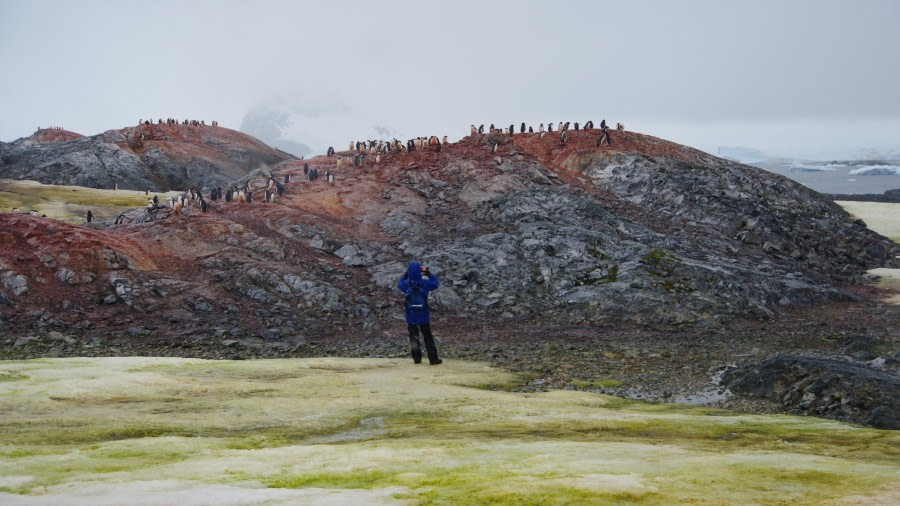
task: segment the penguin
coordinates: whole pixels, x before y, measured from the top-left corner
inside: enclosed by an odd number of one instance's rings
[[[610,138],[608,132],[608,128],[601,129],[601,133],[598,139],[597,146],[600,147],[604,140],[606,141],[607,145],[610,145]]]
[[[246,202],[246,198],[245,193],[241,190],[242,191],[238,191],[238,200],[241,204],[242,203]]]
[[[37,210],[31,209],[28,214],[31,216],[36,216],[38,212]]]
[[[435,146],[436,153],[437,152],[441,152],[442,148],[442,144],[439,140]]]
[[[478,131],[474,125],[470,125],[471,129],[470,131],[470,135],[473,136],[477,134],[478,132]]]
[[[576,122],[574,124],[574,129],[575,131],[579,131],[579,124],[580,123]]]
[[[494,143],[491,150],[491,153],[496,153],[498,146],[498,144],[496,143]]]
[[[202,212],[206,212],[208,211],[208,207],[207,202],[203,199],[201,197],[200,202],[201,213]],[[248,197],[248,202],[250,201]]]
[[[114,190],[118,190],[118,185],[116,181],[114,184]]]
[[[380,164],[382,159],[382,155],[380,153],[376,155],[375,162],[376,164]]]
[[[343,167],[343,159],[340,157],[338,157],[336,165],[337,169],[342,169]]]
[[[504,135],[509,134],[509,130],[510,129],[504,128],[502,132]]]
[[[448,142],[448,136],[446,135],[445,134],[442,138],[442,144],[446,145]]]
[[[539,133],[541,133],[541,134],[545,131],[543,122],[539,126]]]
[[[528,133],[534,133],[533,129],[530,125],[528,128]]]
[[[145,191],[145,196],[149,195],[149,189],[148,189],[146,190]]]
[[[563,122],[559,122],[557,130],[560,131],[563,129]]]
[[[553,131],[553,125],[552,123],[548,123],[547,128],[547,133],[552,133]]]
[[[355,145],[353,141],[350,141],[348,149],[348,151],[352,151],[353,150]]]
[[[601,130],[607,128],[607,125],[605,119],[602,119],[601,121],[600,128]]]
[[[483,134],[484,132],[484,126],[483,124],[479,126],[478,131],[479,134]]]
[[[570,123],[569,122],[565,122],[565,124],[563,126],[562,130],[568,130],[570,125]]]
[[[124,224],[125,215],[123,214],[119,214],[121,215],[118,215],[114,223],[116,225]]]
[[[523,122],[522,121],[520,128],[520,133],[525,133],[526,131],[526,124]]]
[[[225,201],[227,202],[231,202],[233,197],[232,189],[229,189],[225,194]]]
[[[92,222],[94,218],[91,210],[88,210],[86,218],[87,219],[87,223],[91,223]]]
[[[590,120],[584,124],[584,130],[591,130],[593,127],[593,122]]]
[[[148,210],[151,209],[155,209],[156,207],[153,202],[152,199],[148,198],[147,206],[146,206]]]
[[[285,186],[281,184],[277,183],[276,184],[276,188],[278,196],[283,196],[285,191]]]
[[[252,196],[252,192],[248,190],[246,193],[246,202],[248,203],[252,203],[253,199]]]
[[[15,208],[12,208],[11,212],[14,213],[19,213],[19,209],[17,207],[13,207]]]
[[[515,128],[514,124],[510,124],[508,131],[508,133],[512,135],[513,134],[515,133]]]
[[[303,168],[304,175],[308,175],[309,173],[309,167],[308,163],[304,163]]]
[[[329,147],[327,151],[327,156],[333,156],[335,153],[335,151],[333,147]]]
[[[567,133],[565,130],[561,132],[560,140],[562,143],[566,143],[567,139]]]
[[[284,183],[286,184],[290,182],[290,174],[285,174],[284,179]]]
[[[622,123],[617,123],[616,129],[618,130],[616,131],[620,131],[620,132],[625,130],[624,124]]]

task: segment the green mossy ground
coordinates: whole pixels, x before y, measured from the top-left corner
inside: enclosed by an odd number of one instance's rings
[[[151,193],[147,195],[142,191],[99,189],[75,186],[47,185],[32,181],[16,180],[0,180],[0,212],[10,212],[12,208],[17,208],[23,213],[35,209],[51,218],[71,223],[84,223],[89,209],[97,220],[116,218],[118,214],[133,208],[146,206],[148,197],[156,195],[163,201],[175,193]]]
[[[479,363],[449,361],[439,367],[416,366],[403,359],[318,359],[222,362],[165,358],[102,358],[3,362],[0,368],[0,504],[62,503],[74,496],[102,502],[134,501],[138,491],[157,501],[286,504],[320,501],[377,504],[470,504],[759,503],[814,503],[844,499],[885,504],[900,499],[900,435],[812,418],[740,415],[722,410],[640,402],[577,391],[518,393],[500,389],[516,383],[518,376]]]
[[[866,223],[869,228],[890,239],[897,243],[900,243],[900,204],[896,203],[866,202],[846,201],[835,201],[840,205],[855,218],[862,218]]]

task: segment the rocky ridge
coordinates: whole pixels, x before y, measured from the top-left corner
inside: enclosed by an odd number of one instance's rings
[[[711,344],[739,322],[776,321],[784,314],[821,304],[852,304],[868,295],[854,286],[868,268],[894,265],[898,246],[854,220],[830,200],[786,178],[635,132],[614,132],[612,146],[596,147],[597,132],[571,132],[565,145],[556,136],[489,135],[467,138],[438,152],[425,150],[389,155],[378,165],[371,158],[358,168],[348,162],[355,153],[339,153],[345,168],[335,171],[335,156],[285,162],[249,178],[257,197],[253,203],[214,201],[206,214],[191,206],[178,215],[167,209],[129,212],[124,227],[103,222],[81,227],[23,215],[0,214],[0,329],[8,336],[6,356],[20,356],[32,347],[60,352],[102,345],[125,352],[170,346],[212,356],[402,353],[402,321],[394,286],[408,260],[426,261],[442,282],[432,301],[448,350],[456,356],[518,362],[502,350],[541,340],[569,339],[594,370],[629,364],[630,351],[583,348],[593,337],[635,328],[661,336],[673,332],[707,336]],[[259,201],[269,171],[279,181],[290,175],[285,195],[268,204]],[[336,186],[303,178],[303,164],[338,175]],[[526,357],[520,366],[559,377],[552,353],[534,364]],[[469,346],[497,334],[509,345]],[[52,331],[76,342],[47,338]],[[727,347],[717,361],[727,366]],[[717,364],[705,363],[696,378]],[[663,363],[670,355],[653,352]],[[695,361],[697,349],[685,343]]]
[[[111,188],[116,184],[123,189],[160,191],[181,190],[219,185],[241,178],[254,169],[268,169],[294,156],[273,149],[245,134],[221,127],[174,124],[143,124],[137,126],[119,129],[88,137],[64,130],[40,130],[31,136],[8,143],[0,143],[0,179],[27,179],[49,184],[82,186],[96,188]]]

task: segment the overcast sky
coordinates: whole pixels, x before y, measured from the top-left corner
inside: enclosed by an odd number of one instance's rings
[[[712,150],[721,145],[754,146],[772,151],[900,145],[900,0],[854,0],[765,1],[691,0],[610,2],[596,1],[307,1],[100,1],[0,0],[0,141],[31,135],[37,126],[57,125],[88,135],[137,123],[139,118],[175,117],[214,120],[237,130],[248,111],[263,106],[291,112],[292,125],[285,134],[318,150],[327,145],[345,146],[350,139],[376,136],[375,126],[405,137],[435,134],[458,138],[468,133],[468,124],[599,120],[622,121],[631,129]]]

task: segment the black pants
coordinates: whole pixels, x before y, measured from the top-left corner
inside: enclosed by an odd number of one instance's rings
[[[422,358],[421,344],[418,337],[420,328],[424,338],[424,342],[427,355],[429,362],[433,364],[439,361],[433,336],[430,328],[430,324],[408,324],[409,339],[411,346],[411,353],[415,363],[420,363]]]

